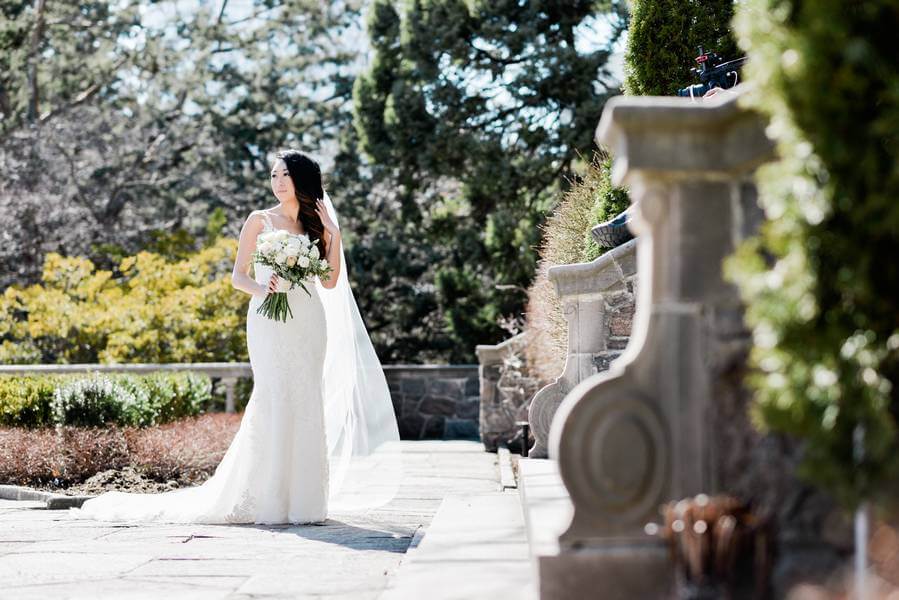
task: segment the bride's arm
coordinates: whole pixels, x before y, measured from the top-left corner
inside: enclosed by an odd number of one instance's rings
[[[326,259],[333,270],[329,274],[328,279],[321,279],[322,287],[329,289],[334,288],[337,284],[340,272],[340,245],[341,239],[339,229],[336,232],[325,232],[326,248]]]
[[[340,273],[340,251],[341,237],[340,230],[328,214],[327,210],[323,201],[318,199],[316,211],[322,222],[324,229],[323,237],[325,244],[325,258],[332,269],[327,279],[321,278],[322,287],[329,289],[334,288],[337,284]]]
[[[244,224],[240,234],[237,253],[232,272],[231,281],[233,287],[252,295],[265,295],[268,291],[266,287],[261,285],[249,276],[249,272],[253,253],[255,249],[256,239],[263,228],[262,219],[257,215],[251,215]]]

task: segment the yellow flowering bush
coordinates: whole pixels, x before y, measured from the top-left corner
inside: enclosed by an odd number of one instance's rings
[[[248,296],[230,286],[230,275],[237,240],[221,238],[211,245],[182,260],[170,261],[158,254],[147,252],[124,258],[118,266],[118,273],[97,269],[89,259],[49,253],[45,260],[41,283],[22,288],[12,285],[0,297],[0,363],[89,363],[246,361],[245,324]]]

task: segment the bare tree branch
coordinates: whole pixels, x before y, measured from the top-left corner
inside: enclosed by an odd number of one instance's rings
[[[102,87],[115,77],[118,71],[130,57],[124,55],[112,68],[108,77],[104,80],[96,82],[83,91],[70,102],[55,108],[48,113],[40,116],[39,121],[42,124],[74,107],[84,103],[99,92]]]

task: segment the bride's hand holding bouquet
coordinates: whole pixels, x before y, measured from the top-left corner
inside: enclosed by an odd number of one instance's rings
[[[287,316],[293,317],[288,301],[286,292],[298,285],[311,296],[305,283],[315,277],[326,277],[332,269],[326,260],[321,257],[317,246],[304,234],[293,234],[282,229],[263,233],[258,236],[256,249],[253,255],[253,261],[270,267],[280,280],[275,292],[270,291],[258,308],[256,312],[274,320],[286,321]]]

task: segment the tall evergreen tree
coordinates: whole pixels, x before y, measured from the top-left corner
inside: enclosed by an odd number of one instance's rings
[[[617,91],[607,67],[612,45],[624,28],[624,6],[617,2],[552,2],[412,0],[398,10],[391,1],[375,0],[370,10],[368,28],[374,52],[369,69],[355,81],[354,94],[358,146],[385,177],[396,201],[396,214],[390,226],[391,235],[412,243],[416,251],[397,258],[402,261],[422,261],[417,269],[423,279],[417,286],[423,312],[434,306],[443,324],[442,341],[451,360],[471,360],[476,343],[496,341],[502,334],[497,318],[522,311],[524,289],[533,277],[540,226],[556,191],[576,176],[579,154],[588,155],[593,146],[593,131],[606,99]],[[604,44],[594,48],[582,43],[588,28],[604,19],[610,24]]]
[[[697,66],[691,59],[697,56],[698,46],[714,51],[726,59],[738,58],[739,52],[730,25],[734,12],[734,0],[631,0],[631,15],[625,59],[625,92],[634,95],[673,95],[677,90],[695,82],[696,76],[689,70]]]

